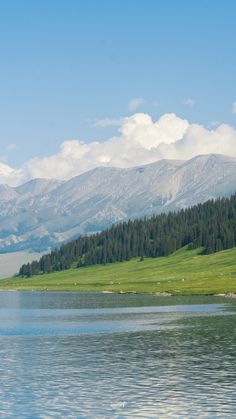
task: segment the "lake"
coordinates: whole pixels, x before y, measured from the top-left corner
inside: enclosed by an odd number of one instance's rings
[[[160,297],[148,295],[125,295],[97,293],[41,292],[5,292],[0,292],[0,417],[5,418],[140,418],[231,418],[236,416],[236,301],[215,297]]]

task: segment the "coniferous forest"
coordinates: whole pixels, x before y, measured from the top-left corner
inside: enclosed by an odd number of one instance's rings
[[[180,211],[154,216],[149,219],[140,219],[117,224],[102,232],[89,236],[80,237],[68,243],[62,245],[59,249],[53,250],[48,254],[42,256],[40,260],[22,265],[19,272],[19,276],[28,276],[68,269],[72,266],[77,267],[126,261],[135,257],[140,257],[141,261],[144,257],[154,257],[167,256],[182,247],[187,245],[191,248],[201,247],[203,253],[208,254],[236,246],[236,194],[231,197],[208,201]]]

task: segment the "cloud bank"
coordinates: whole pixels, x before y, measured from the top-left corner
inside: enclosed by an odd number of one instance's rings
[[[67,179],[99,166],[107,166],[128,167],[147,164],[162,159],[189,159],[200,154],[218,153],[236,157],[236,130],[228,125],[222,124],[209,130],[198,124],[190,124],[187,120],[180,118],[173,113],[165,114],[155,121],[147,114],[137,113],[131,116],[122,119],[117,135],[103,142],[95,141],[89,144],[79,140],[70,140],[62,143],[57,153],[43,158],[34,158],[26,162],[19,168],[13,168],[0,162],[0,183],[6,183],[10,185],[18,185],[30,179],[39,177],[44,178],[50,178]]]

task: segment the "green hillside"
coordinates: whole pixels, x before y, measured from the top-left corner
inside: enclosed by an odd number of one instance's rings
[[[223,251],[208,255],[202,255],[200,249],[190,250],[183,248],[166,257],[152,258],[146,258],[142,261],[136,258],[126,262],[119,262],[110,264],[76,268],[49,274],[38,275],[28,278],[20,277],[0,280],[0,289],[29,290],[59,290],[82,291],[100,291],[161,293],[166,292],[177,295],[208,294],[225,293],[236,292],[236,248]]]
[[[202,248],[202,253],[210,254],[236,247],[236,194],[227,199],[224,198],[213,200],[176,212],[154,216],[148,219],[139,219],[114,225],[109,229],[93,235],[80,237],[63,245],[58,249],[54,249],[48,254],[42,256],[40,260],[25,264],[20,268],[19,276],[26,277],[70,269],[73,264],[82,267],[129,261],[135,258],[157,258],[170,255],[187,245],[192,249]]]

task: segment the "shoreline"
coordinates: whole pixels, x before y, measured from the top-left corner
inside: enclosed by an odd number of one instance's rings
[[[232,299],[236,299],[236,292],[222,293],[211,293],[207,292],[197,293],[188,293],[183,294],[179,293],[173,294],[166,292],[151,292],[125,291],[95,290],[82,290],[76,289],[78,290],[64,289],[8,289],[0,288],[0,292],[26,292],[47,293],[49,292],[54,293],[58,292],[73,293],[97,293],[101,294],[130,295],[149,295],[155,297],[167,298],[180,297],[218,297]]]

